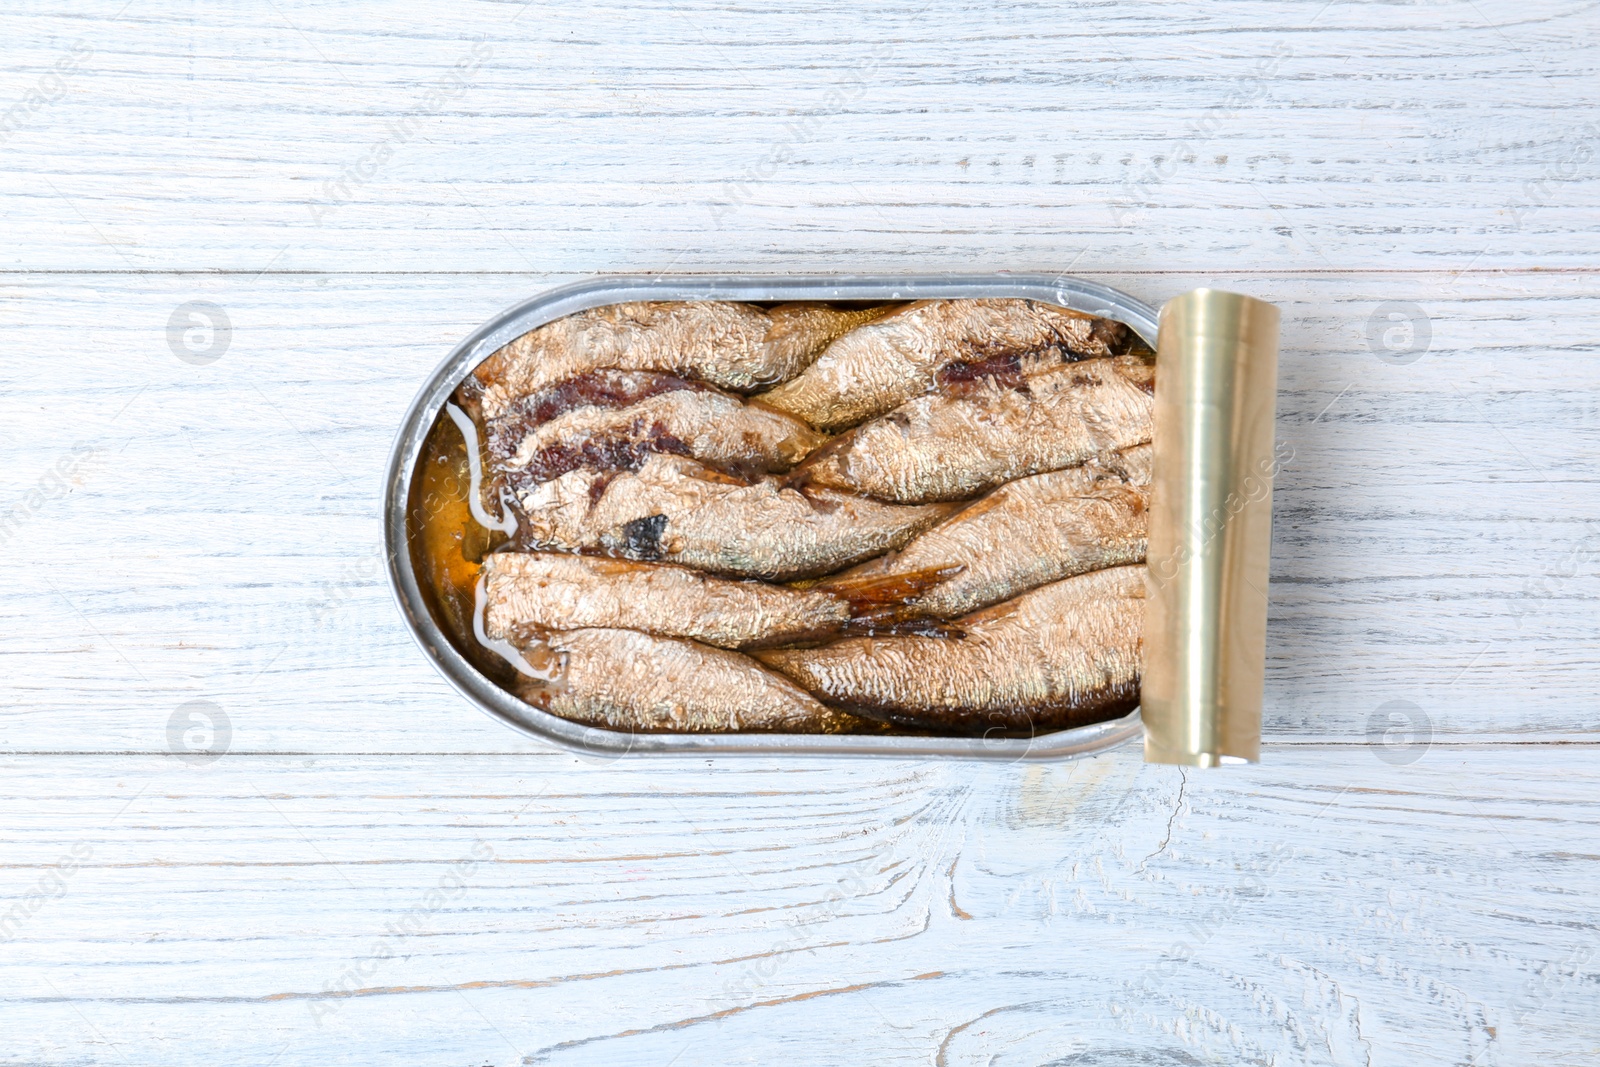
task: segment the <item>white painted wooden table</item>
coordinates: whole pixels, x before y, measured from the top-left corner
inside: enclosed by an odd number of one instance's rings
[[[0,244],[0,616],[0,1064],[1360,1064],[1543,1065],[1600,1063],[1600,767],[1595,766],[1600,614],[1600,121],[1597,5],[1569,0],[1207,4],[684,4],[44,2],[17,0],[2,13]],[[477,714],[434,674],[404,634],[377,567],[381,466],[399,414],[453,341],[509,303],[591,271],[1069,270],[1157,302],[1203,282],[1275,300],[1286,312],[1279,431],[1296,451],[1278,486],[1266,748],[1260,767],[1201,773],[1143,766],[1134,750],[1056,767],[848,761],[584,761],[546,750]],[[169,332],[169,317],[191,300],[221,307],[231,333]],[[182,733],[197,699],[227,715],[227,733]],[[185,744],[227,749],[212,762],[179,760]]]

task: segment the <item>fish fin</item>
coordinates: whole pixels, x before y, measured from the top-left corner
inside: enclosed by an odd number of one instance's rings
[[[829,447],[825,445],[804,458],[788,472],[777,476],[781,486],[786,489],[791,489],[803,494],[813,486],[813,475],[819,453]]]
[[[888,608],[904,608],[907,601],[914,599],[964,570],[963,564],[941,567],[932,567],[899,573],[841,577],[823,581],[814,587],[819,591],[828,593],[848,603],[854,616],[862,616]]]
[[[816,588],[845,601],[850,608],[851,617],[842,628],[843,633],[853,635],[888,634],[913,634],[927,636],[962,637],[964,632],[930,616],[912,603],[933,588],[964,570],[963,564],[942,567],[932,567],[900,573],[835,578],[819,584]]]
[[[836,479],[830,479],[825,476],[819,482],[815,481],[815,476],[823,466],[848,450],[856,439],[855,430],[847,430],[827,439],[803,458],[784,478],[785,485],[803,492],[813,484],[837,488]]]

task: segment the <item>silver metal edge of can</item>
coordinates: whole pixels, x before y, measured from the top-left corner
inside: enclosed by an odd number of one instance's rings
[[[626,733],[584,726],[535,709],[486,678],[454,647],[430,614],[408,550],[406,524],[411,481],[425,439],[443,405],[466,374],[501,345],[544,323],[593,307],[634,300],[824,301],[878,301],[1004,297],[1033,299],[1125,323],[1154,349],[1157,339],[1157,310],[1115,289],[1063,275],[997,273],[920,275],[608,275],[559,286],[503,311],[461,341],[431,374],[404,415],[386,467],[383,511],[386,566],[390,588],[411,636],[449,683],[486,714],[524,733],[579,754],[609,758],[627,755],[779,755],[973,759],[1003,762],[1061,761],[1105,751],[1143,736],[1138,709],[1118,719],[1027,738],[978,738],[857,735]]]

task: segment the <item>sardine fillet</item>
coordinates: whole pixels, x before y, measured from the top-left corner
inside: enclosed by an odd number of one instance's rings
[[[698,378],[722,387],[749,392],[783,381],[802,371],[829,342],[852,327],[882,314],[880,309],[841,311],[818,304],[790,304],[767,310],[747,304],[723,301],[618,303],[577,313],[530,330],[493,353],[473,372],[483,387],[481,402],[485,418],[501,417],[518,398],[589,371],[604,368],[661,371]]]
[[[843,598],[821,590],[799,590],[780,585],[716,578],[682,566],[549,553],[500,553],[485,558],[486,630],[492,638],[507,638],[524,626],[546,631],[601,627],[633,629],[662,636],[678,636],[725,648],[811,639],[840,631],[852,620],[851,604]]]
[[[522,536],[530,548],[599,552],[630,559],[682,563],[714,574],[784,581],[830,573],[877,554],[897,548],[950,512],[950,504],[905,507],[820,488],[802,493],[771,477],[750,482],[722,475],[686,458],[658,454],[649,456],[639,470],[608,474],[577,470],[523,492],[518,499],[525,518]]]
[[[941,367],[957,362],[980,362],[1002,354],[1023,354],[1055,348],[1054,360],[1110,356],[1120,349],[1128,332],[1121,324],[1025,299],[930,300],[913,304],[841,335],[800,375],[763,395],[761,399],[830,433],[885,412],[930,389]]]
[[[869,716],[899,723],[974,733],[1032,734],[1120,714],[1137,705],[1141,667],[1145,582],[1144,566],[1122,566],[1067,578],[960,619],[965,638],[902,636],[846,639],[817,649],[773,650],[756,655],[823,700]]]
[[[550,649],[566,661],[560,682],[549,686],[526,681],[519,684],[518,696],[542,710],[586,725],[627,732],[717,732],[750,731],[836,732],[861,726],[854,717],[827,707],[801,689],[745,655],[685,640],[657,637],[629,630],[592,628],[552,634],[545,639]]]
[[[1153,396],[1117,366],[1130,357],[1070,363],[1028,376],[1020,389],[992,381],[963,396],[932,394],[909,401],[891,413],[858,427],[816,451],[795,473],[809,484],[856,492],[903,504],[962,499],[1012,479],[1081,464],[1097,453],[1120,450],[1151,440]]]
[[[1042,585],[1085,572],[1142,562],[1147,550],[1148,444],[1082,466],[1023,478],[1004,485],[915,538],[900,551],[853,568],[850,575],[882,575],[959,568],[955,575],[908,603],[911,609],[947,620],[1011,598]]]
[[[661,452],[687,456],[717,467],[751,473],[785,472],[827,439],[802,421],[767,407],[719,391],[687,388],[663,392],[622,408],[584,407],[572,410],[527,431],[511,453],[498,462],[498,470],[515,490],[582,468],[601,470],[639,466],[646,453]]]

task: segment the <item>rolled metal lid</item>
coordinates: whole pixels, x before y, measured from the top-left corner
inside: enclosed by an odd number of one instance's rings
[[[1274,430],[1279,313],[1275,306],[1243,295],[1200,288],[1169,301],[1160,313],[1154,415],[1154,462],[1149,523],[1147,600],[1142,693],[1146,761],[1202,767],[1259,760],[1271,530],[1272,479],[1275,473]]]

